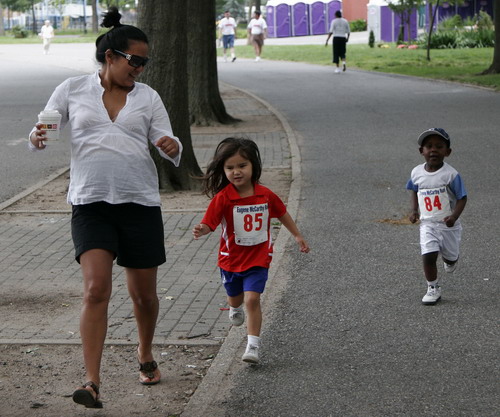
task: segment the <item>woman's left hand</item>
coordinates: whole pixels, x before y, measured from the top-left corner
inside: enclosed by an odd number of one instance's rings
[[[179,151],[179,146],[177,142],[177,141],[170,137],[166,136],[163,137],[162,137],[156,142],[155,146],[157,147],[163,152],[167,155],[172,158],[174,158],[178,155]]]

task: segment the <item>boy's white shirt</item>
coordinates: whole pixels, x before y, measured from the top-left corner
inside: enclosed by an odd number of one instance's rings
[[[456,170],[445,162],[441,168],[434,172],[429,172],[425,170],[426,163],[419,165],[412,170],[411,175],[411,182],[418,187],[417,196],[419,201],[420,219],[424,222],[438,222],[443,223],[443,219],[451,214],[456,205],[457,199],[455,195],[450,188],[450,184],[454,181],[458,174]],[[460,218],[455,223],[456,226],[460,225]],[[429,198],[431,203],[425,201],[425,198]],[[441,209],[438,208],[441,203]],[[435,200],[437,196],[439,200]]]

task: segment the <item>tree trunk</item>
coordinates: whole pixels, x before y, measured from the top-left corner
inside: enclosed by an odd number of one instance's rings
[[[37,35],[38,33],[37,27],[36,20],[35,8],[34,1],[31,2],[32,16],[33,20],[33,24],[32,31],[33,29],[33,34]],[[3,17],[2,18],[3,20]]]
[[[0,36],[4,36],[5,35],[5,31],[3,17],[3,8],[1,4],[0,5]]]
[[[141,81],[149,85],[157,91],[165,104],[168,111],[174,134],[180,138],[184,148],[180,165],[177,169],[168,161],[160,157],[156,150],[150,151],[156,164],[160,183],[160,189],[166,191],[195,189],[199,187],[199,181],[193,178],[202,174],[195,157],[192,145],[190,132],[188,98],[187,57],[187,9],[184,0],[150,0],[139,2],[138,13],[138,26],[147,33],[150,43],[150,49],[149,54],[153,59],[151,64],[141,76]]]
[[[99,17],[97,14],[97,0],[92,0],[92,32],[95,34],[99,33],[98,32],[98,23]]]
[[[229,123],[237,121],[227,113],[219,91],[217,67],[215,12],[215,0],[188,0],[187,5],[188,12],[187,16],[188,32],[188,46],[187,50],[188,70],[189,114],[191,124],[202,126],[208,126],[217,123]]]
[[[261,8],[261,0],[250,0],[249,3],[248,21],[249,21],[253,18],[252,7],[253,6],[255,6],[255,10],[253,11],[262,11]]]
[[[414,9],[412,9],[408,11],[406,15],[407,30],[408,36],[408,45],[411,45],[412,43],[411,21],[412,14]]]
[[[495,0],[493,5],[494,9],[493,11],[494,17],[493,15],[495,30],[495,41],[494,50],[493,61],[490,67],[481,74],[500,74],[500,0]]]
[[[430,56],[430,52],[431,38],[433,30],[435,19],[439,5],[440,0],[437,0],[435,5],[435,9],[433,11],[432,8],[433,7],[431,3],[429,3],[429,13],[431,16],[431,20],[429,26],[428,38],[427,45],[427,60],[429,61],[431,60]]]

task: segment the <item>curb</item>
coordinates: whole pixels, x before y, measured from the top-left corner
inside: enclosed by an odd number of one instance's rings
[[[14,204],[25,197],[41,188],[57,178],[62,175],[69,171],[70,167],[65,167],[58,170],[42,180],[25,190],[13,197],[0,204],[0,211],[2,211],[6,208]]]
[[[232,326],[219,351],[203,379],[180,415],[184,417],[205,417],[212,414],[210,408],[220,395],[224,387],[228,389],[227,384],[222,383],[230,374],[230,369],[237,356],[237,350],[242,346],[246,333],[244,328]],[[287,209],[292,218],[296,221],[300,196],[301,160],[296,135],[285,117],[276,109],[266,101],[243,89],[220,82],[246,94],[262,104],[279,119],[287,136],[290,147],[292,179],[289,192]],[[287,242],[290,236],[289,232],[281,233],[281,229],[274,244],[273,261],[274,266],[269,272],[269,287],[273,288],[273,282]],[[262,297],[262,304],[263,310],[267,310],[272,299],[276,297],[279,290],[274,291],[267,290]],[[286,286],[287,279],[280,283],[280,287]]]

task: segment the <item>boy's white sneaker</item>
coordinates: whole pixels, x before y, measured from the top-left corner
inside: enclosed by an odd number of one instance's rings
[[[255,345],[249,344],[248,344],[245,352],[242,357],[242,361],[253,364],[258,364],[259,362],[259,347]]]
[[[245,314],[243,309],[236,309],[230,308],[229,316],[230,322],[231,322],[233,326],[241,326],[244,322],[245,318]]]
[[[433,305],[437,303],[440,300],[441,296],[441,289],[438,285],[434,286],[429,285],[427,291],[422,300],[423,305]]]
[[[458,261],[453,264],[449,264],[445,262],[443,262],[444,266],[444,269],[446,273],[452,273],[456,270],[458,262]]]
[[[336,67],[334,72],[336,73],[340,73],[341,71],[339,67]]]

